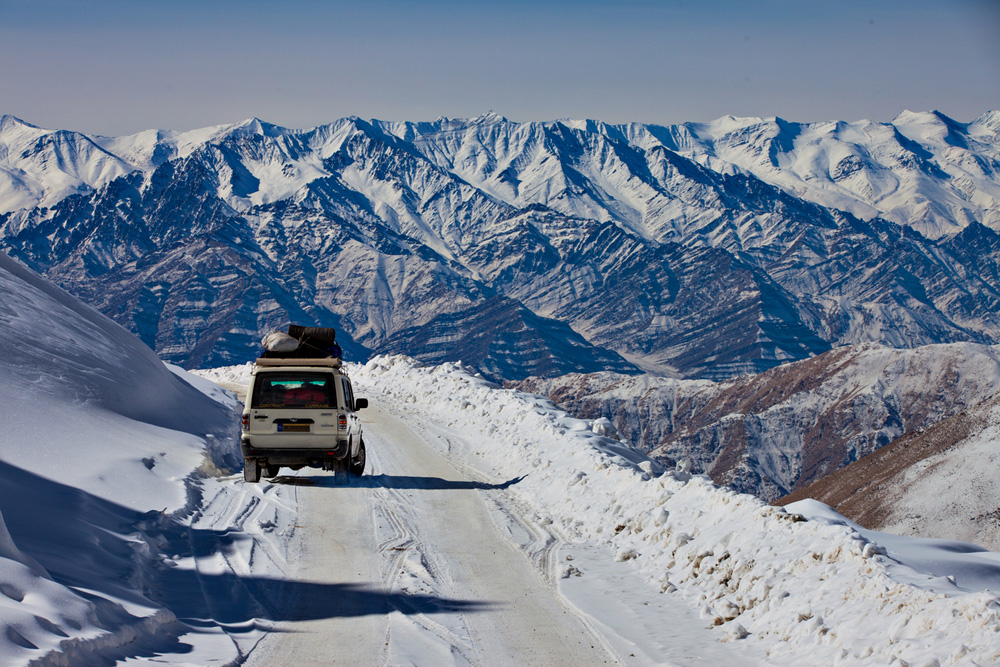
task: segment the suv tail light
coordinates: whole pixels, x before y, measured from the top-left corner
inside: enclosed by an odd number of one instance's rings
[[[249,414],[243,414],[241,421],[241,427],[243,431],[249,431],[249,426],[250,418]]]
[[[339,414],[338,419],[338,430],[347,430],[347,418],[346,414]]]

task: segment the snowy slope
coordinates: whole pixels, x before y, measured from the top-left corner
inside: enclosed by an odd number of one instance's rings
[[[680,470],[662,473],[655,463],[595,432],[593,422],[574,419],[540,398],[494,387],[453,364],[426,368],[402,357],[378,357],[351,372],[359,387],[401,414],[405,413],[439,450],[498,481],[520,479],[509,491],[535,513],[533,522],[550,522],[568,537],[563,552],[585,551],[588,544],[611,548],[615,561],[635,565],[662,594],[660,605],[687,604],[700,609],[704,622],[722,642],[748,642],[748,655],[763,650],[769,664],[835,663],[868,664],[991,664],[1000,659],[996,638],[1000,622],[1000,572],[1000,556],[969,544],[893,537],[863,530],[816,502],[800,503],[787,512]],[[606,577],[611,563],[577,562],[562,560],[563,588],[572,598],[576,577]],[[600,602],[591,610],[600,618]]]
[[[4,296],[0,317],[6,343],[0,369],[12,421],[4,430],[4,461],[49,478],[57,479],[101,497],[139,510],[152,486],[156,498],[165,500],[168,512],[186,503],[186,493],[176,480],[202,463],[206,441],[221,440],[229,433],[228,411],[172,372],[135,336],[5,256],[0,256],[0,278]],[[221,444],[213,449],[217,464],[232,463],[232,449]],[[78,440],[95,446],[101,441],[110,446],[102,453],[79,448]],[[43,417],[49,411],[67,415],[59,420]],[[134,466],[123,485],[122,474],[126,465]],[[164,461],[159,452],[169,444],[170,454]],[[151,456],[156,464],[150,468],[141,461]]]
[[[232,407],[217,389],[179,370],[171,371],[132,334],[8,258],[0,254],[0,329],[4,341],[0,358],[0,392],[4,396],[0,434],[0,568],[0,664],[24,664],[58,647],[65,655],[81,657],[130,643],[140,646],[156,633],[178,635],[174,614],[148,597],[167,517],[188,515],[194,509],[189,482],[198,471],[236,463],[232,441]]]
[[[1000,550],[1000,479],[992,466],[984,466],[982,462],[994,460],[1000,441],[1000,408],[995,400],[979,406],[970,413],[975,415],[973,433],[952,448],[929,457],[894,480],[884,491],[893,500],[884,519],[876,528],[883,531],[905,535],[914,535],[921,531],[953,539],[974,542]],[[964,489],[965,493],[955,494],[952,489]]]
[[[995,549],[1000,545],[1000,501],[1000,484],[992,463],[1000,440],[1000,398],[995,384],[988,388],[988,397],[926,428],[915,429],[886,447],[843,468],[779,501],[783,503],[807,497],[821,500],[852,520],[873,529],[904,535],[932,534],[940,537],[983,544]]]
[[[778,118],[722,118],[710,123],[689,123],[668,127],[635,125],[619,126],[610,131],[626,133],[630,140],[641,146],[662,145],[719,171],[741,169],[807,200],[852,213],[866,219],[878,216],[913,227],[931,238],[951,234],[975,219],[996,229],[1000,221],[1000,198],[997,130],[1000,112],[989,112],[966,124],[937,112],[904,112],[888,124],[865,120],[850,122],[797,123]]]

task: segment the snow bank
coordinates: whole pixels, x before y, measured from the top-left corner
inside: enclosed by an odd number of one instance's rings
[[[197,369],[190,373],[204,379],[213,384],[244,393],[249,383],[251,373],[253,366],[253,362],[248,362],[241,365],[209,369]]]
[[[220,396],[206,397],[211,389],[183,371],[169,369],[137,337],[0,253],[0,334],[4,351],[0,358],[0,489],[0,664],[23,664],[35,660],[52,660],[56,648],[77,661],[97,650],[146,638],[174,622],[174,615],[148,599],[149,569],[159,550],[158,540],[168,516],[182,517],[194,510],[191,480],[197,471],[239,464],[233,404]]]
[[[716,628],[720,641],[747,641],[765,651],[769,661],[782,664],[825,663],[992,664],[1000,660],[1000,596],[982,587],[997,588],[998,555],[942,543],[935,545],[863,531],[815,503],[800,509],[817,520],[767,505],[752,496],[734,493],[682,469],[663,473],[651,461],[595,431],[592,423],[574,419],[542,398],[497,388],[454,363],[429,368],[403,357],[382,357],[349,369],[360,394],[388,402],[421,420],[426,433],[436,434],[442,451],[500,482],[518,480],[509,490],[576,540],[608,544],[620,561],[633,561],[664,594],[664,605],[679,599],[700,608],[706,625]],[[939,554],[951,552],[954,557],[928,569],[929,545]]]

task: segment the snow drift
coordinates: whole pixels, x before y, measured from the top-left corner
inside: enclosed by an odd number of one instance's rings
[[[59,662],[127,642],[138,642],[173,623],[174,615],[148,599],[149,562],[157,550],[154,538],[168,517],[191,511],[188,480],[197,469],[233,465],[239,460],[233,437],[232,405],[226,403],[221,390],[185,373],[169,369],[132,334],[4,255],[0,255],[0,335],[4,336],[0,361],[0,394],[4,395],[0,436],[0,604],[0,664],[20,664],[39,659]]]

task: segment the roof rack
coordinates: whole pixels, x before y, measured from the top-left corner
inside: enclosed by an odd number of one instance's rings
[[[338,358],[327,357],[325,358],[259,358],[254,361],[255,365],[259,367],[298,366],[302,366],[340,368],[342,364],[342,360]]]

